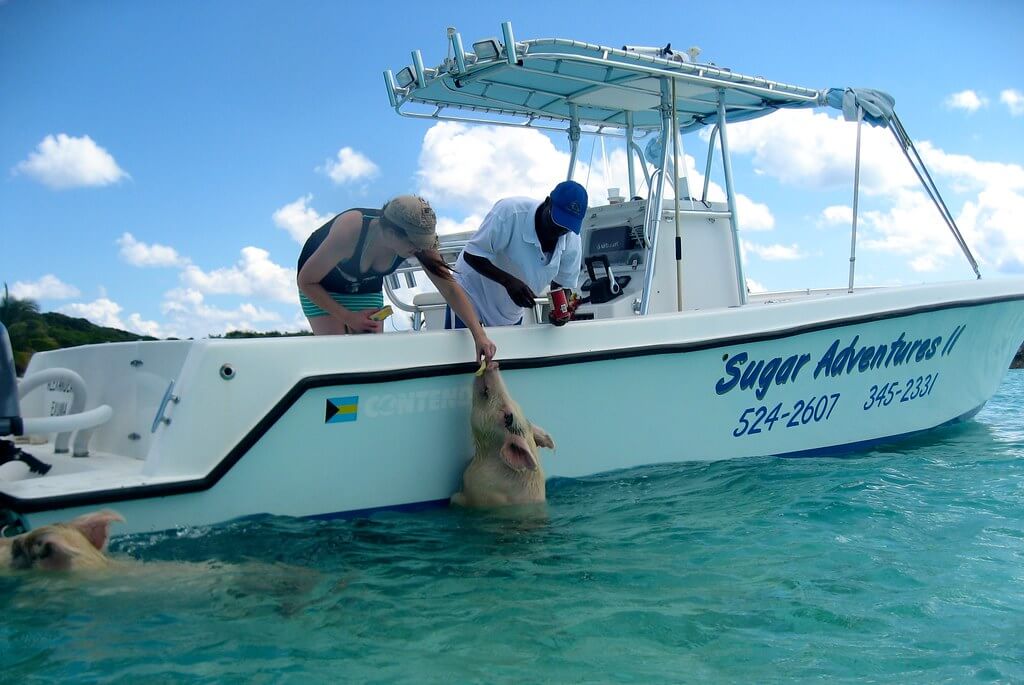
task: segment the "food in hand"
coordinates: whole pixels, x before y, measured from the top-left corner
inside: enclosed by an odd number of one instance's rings
[[[369,318],[375,321],[383,321],[393,313],[393,309],[390,305],[386,305],[380,309],[369,316]]]

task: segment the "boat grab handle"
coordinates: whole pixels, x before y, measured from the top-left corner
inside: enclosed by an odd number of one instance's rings
[[[151,427],[151,433],[155,433],[161,423],[169,424],[171,420],[163,415],[168,403],[171,402],[178,403],[180,398],[172,394],[176,382],[172,379],[169,384],[160,403]]]

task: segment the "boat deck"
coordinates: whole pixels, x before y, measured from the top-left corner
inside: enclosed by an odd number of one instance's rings
[[[54,441],[42,444],[18,444],[21,449],[52,467],[44,476],[30,472],[26,466],[19,462],[11,462],[0,468],[0,490],[17,498],[34,499],[66,494],[70,492],[88,492],[164,482],[169,479],[148,477],[142,474],[145,461],[102,451],[91,450],[89,457],[74,457],[69,453],[54,453]]]

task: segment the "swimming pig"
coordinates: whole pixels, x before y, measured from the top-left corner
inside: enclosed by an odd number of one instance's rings
[[[103,553],[109,539],[109,527],[112,522],[125,520],[118,514],[108,509],[81,516],[69,522],[42,526],[29,532],[10,538],[0,539],[0,569],[24,570],[61,571],[91,570],[104,568],[113,562]]]
[[[98,592],[108,595],[112,592],[134,593],[152,591],[171,602],[192,601],[195,592],[226,592],[233,599],[249,595],[277,600],[279,612],[288,616],[306,607],[307,599],[321,577],[317,570],[275,562],[246,561],[238,564],[209,561],[195,562],[173,561],[139,561],[129,557],[113,558],[104,553],[109,537],[110,523],[125,520],[112,510],[102,510],[81,516],[69,522],[46,525],[12,538],[0,538],[0,576],[17,573],[24,582],[12,602],[9,597],[4,609],[19,608],[37,609],[41,601],[56,603],[72,601],[77,597],[89,597]]]
[[[471,423],[475,453],[464,472],[462,490],[451,497],[451,504],[470,507],[491,507],[519,504],[544,503],[546,494],[544,474],[538,458],[538,446],[554,449],[555,445],[550,435],[527,420],[519,406],[511,399],[498,370],[498,363],[491,361],[482,375],[474,379]]]

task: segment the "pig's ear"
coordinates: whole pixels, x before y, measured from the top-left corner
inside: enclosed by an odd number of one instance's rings
[[[512,434],[508,434],[501,448],[500,453],[501,458],[508,467],[519,472],[527,470],[532,471],[537,470],[538,466],[536,459],[530,450],[527,442],[520,436]]]
[[[112,510],[103,510],[81,516],[72,521],[67,525],[78,530],[97,550],[102,551],[105,547],[109,538],[109,527],[112,522],[124,522],[124,518]]]
[[[545,447],[554,450],[555,448],[555,444],[552,437],[543,429],[536,425],[532,425],[532,428],[535,442],[538,447]]]

